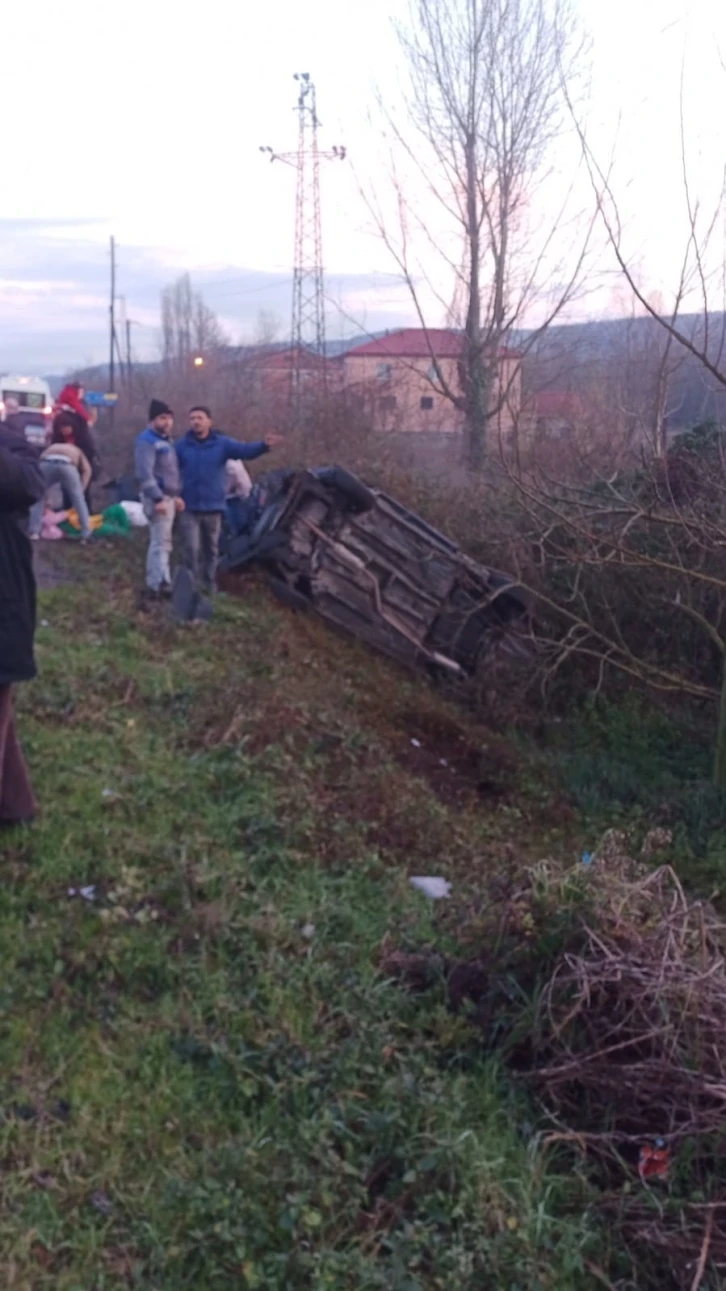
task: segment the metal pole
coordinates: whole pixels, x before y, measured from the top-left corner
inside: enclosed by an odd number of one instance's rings
[[[320,183],[320,161],[329,159],[344,160],[347,154],[346,147],[337,146],[328,152],[319,149],[316,89],[309,73],[296,73],[294,78],[299,87],[296,110],[298,117],[298,147],[296,152],[277,152],[267,145],[260,149],[271,161],[282,160],[296,168],[295,237],[291,327],[290,402],[293,421],[301,421],[305,372],[305,351],[311,352],[315,357],[322,380],[323,401],[327,399],[327,383],[324,276],[322,246]]]
[[[127,378],[129,389],[131,391],[132,373],[131,342],[131,320],[126,319],[125,327],[126,331],[126,360]]]
[[[111,235],[110,242],[111,276],[110,285],[110,304],[109,308],[110,320],[109,382],[109,393],[115,393],[115,365],[116,343],[115,319],[116,272],[115,249],[115,239]],[[114,422],[114,408],[112,404],[110,411],[110,424],[112,429]]]

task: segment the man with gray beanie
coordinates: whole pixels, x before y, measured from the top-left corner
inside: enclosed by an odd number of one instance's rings
[[[170,560],[172,548],[174,519],[185,507],[180,495],[180,476],[176,452],[171,436],[173,425],[173,411],[166,403],[152,398],[149,410],[149,425],[137,438],[135,449],[135,466],[142,502],[151,529],[146,569],[147,588],[153,599],[169,596],[171,587]]]

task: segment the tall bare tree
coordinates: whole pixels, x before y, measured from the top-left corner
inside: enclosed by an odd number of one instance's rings
[[[283,326],[280,317],[273,310],[261,309],[257,313],[251,344],[257,347],[266,347],[275,343],[281,335]]]
[[[426,326],[419,264],[442,256],[455,321],[464,331],[458,387],[445,380],[431,352],[437,386],[464,415],[470,465],[477,469],[484,459],[489,424],[508,396],[498,383],[498,354],[541,291],[543,272],[558,279],[557,298],[546,303],[544,322],[550,322],[570,298],[582,268],[587,237],[573,258],[571,230],[566,259],[555,264],[570,194],[561,176],[559,205],[545,214],[546,230],[534,229],[533,204],[545,173],[550,152],[564,125],[563,77],[567,76],[577,53],[575,26],[566,0],[411,0],[408,21],[397,29],[408,71],[404,124],[388,113],[394,148],[424,183],[424,208],[406,199],[405,182],[398,181],[399,228],[395,235],[381,218],[378,225],[411,291],[421,325]],[[425,252],[414,264],[413,235],[422,235]],[[434,275],[425,274],[429,288]]]
[[[226,343],[227,339],[215,314],[206,304],[201,293],[194,290],[189,274],[184,274],[163,290],[161,298],[162,350],[164,362],[168,372],[183,375],[189,372],[194,356],[200,356],[207,360],[218,352]]]
[[[680,91],[680,163],[682,186],[683,245],[667,295],[647,293],[642,284],[633,252],[628,248],[627,234],[610,170],[606,171],[593,153],[584,127],[565,86],[568,109],[577,131],[592,187],[596,209],[623,281],[637,303],[663,332],[658,389],[654,400],[653,421],[657,434],[656,451],[665,452],[664,413],[670,374],[687,359],[696,361],[705,385],[723,395],[726,390],[726,167],[721,157],[709,198],[695,191],[689,159],[684,97],[684,71],[682,67]],[[694,319],[693,309],[701,311]],[[674,220],[679,213],[670,211]]]

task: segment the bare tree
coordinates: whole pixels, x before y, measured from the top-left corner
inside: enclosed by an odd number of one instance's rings
[[[539,586],[531,586],[543,610],[539,640],[547,680],[575,658],[589,672],[592,689],[599,694],[610,672],[617,672],[657,690],[712,703],[718,711],[714,758],[714,783],[726,791],[726,577],[722,566],[726,538],[726,449],[718,432],[705,428],[678,438],[664,463],[652,457],[641,468],[586,487],[562,485],[546,477],[515,480],[525,514],[530,518],[530,541],[538,556]]]
[[[680,157],[682,188],[682,212],[685,228],[683,248],[678,265],[678,275],[671,287],[671,304],[666,308],[661,293],[652,296],[642,287],[632,254],[628,252],[626,234],[610,171],[606,172],[595,156],[566,87],[564,91],[571,116],[578,134],[594,195],[596,209],[624,282],[645,313],[663,329],[668,341],[662,347],[664,371],[689,357],[701,366],[703,377],[720,391],[726,391],[726,253],[726,165],[721,163],[716,192],[708,202],[694,192],[689,163],[684,98],[684,72],[682,68],[680,92]],[[700,308],[700,319],[694,324],[693,309]]]
[[[667,416],[680,366],[699,369],[704,383],[726,392],[726,278],[723,239],[726,193],[723,173],[710,205],[693,192],[687,160],[681,96],[681,158],[685,237],[667,302],[645,290],[627,239],[611,177],[596,161],[581,125],[577,126],[594,193],[597,210],[622,277],[643,312],[640,352],[628,354],[646,373],[639,385],[626,375],[627,397],[641,396],[641,415],[649,441],[641,470],[597,479],[587,487],[565,487],[552,476],[513,480],[533,524],[532,534],[545,574],[541,603],[565,629],[553,635],[550,674],[575,657],[594,665],[596,692],[612,669],[649,686],[712,703],[718,712],[713,773],[717,789],[726,793],[726,580],[722,555],[726,547],[726,437],[716,426],[703,426],[668,445]],[[685,312],[695,299],[700,303],[700,316]]]
[[[411,0],[408,22],[397,31],[409,73],[404,126],[387,114],[394,148],[424,187],[424,205],[407,200],[398,165],[396,178],[399,225],[396,235],[376,208],[378,226],[410,290],[421,326],[426,328],[420,267],[436,258],[449,288],[435,285],[434,274],[424,271],[422,279],[464,334],[458,384],[447,381],[431,353],[436,385],[464,415],[470,465],[478,469],[486,453],[489,424],[507,398],[508,390],[500,388],[498,355],[541,292],[543,276],[558,280],[556,299],[547,301],[542,326],[553,320],[571,297],[582,270],[588,235],[579,254],[572,256],[573,230],[569,234],[566,262],[555,264],[571,191],[550,212],[546,232],[534,231],[533,207],[551,148],[563,129],[563,82],[577,53],[575,27],[566,0]],[[418,239],[424,248],[418,259],[412,243]]]
[[[642,312],[635,301],[631,316],[618,328],[617,341],[607,359],[604,375],[611,398],[611,410],[624,426],[628,447],[662,459],[666,453],[668,431],[673,419],[679,413],[682,402],[677,386],[682,375],[687,356],[670,331],[656,326],[651,316]],[[669,315],[672,321],[679,315],[682,281]],[[663,308],[657,295],[648,295],[655,309]]]
[[[189,274],[184,274],[162,291],[161,302],[162,349],[164,363],[168,373],[178,375],[188,374],[195,356],[200,356],[207,360],[218,352],[228,341],[215,314],[206,304],[201,293],[194,291]]]
[[[274,344],[279,338],[282,332],[282,323],[278,314],[270,310],[260,309],[256,318],[252,341],[253,346],[262,348]]]

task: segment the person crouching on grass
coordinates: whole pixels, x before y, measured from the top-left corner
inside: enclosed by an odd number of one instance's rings
[[[91,536],[90,517],[86,497],[92,476],[92,467],[84,452],[73,442],[72,435],[74,424],[70,414],[62,413],[55,418],[53,430],[54,439],[42,453],[40,459],[40,468],[45,481],[46,491],[56,484],[61,486],[64,502],[76,510],[81,530],[82,541],[87,541]],[[44,499],[32,506],[30,514],[29,532],[32,540],[38,540],[41,531],[44,509]]]
[[[0,424],[0,827],[30,823],[36,814],[37,806],[17,734],[14,716],[12,690],[14,683],[30,680],[35,674],[34,645],[36,607],[36,590],[31,547],[27,530],[29,509],[44,497],[45,483],[36,452],[27,442],[24,435]]]
[[[225,435],[213,428],[212,417],[208,407],[194,405],[189,413],[190,429],[176,447],[181,475],[181,494],[184,504],[182,527],[184,543],[184,564],[196,583],[200,583],[206,593],[215,592],[221,525],[226,506],[227,486],[226,463],[231,460],[252,460],[262,455],[284,441],[282,436],[272,433],[261,441],[244,443]]]
[[[150,536],[146,569],[147,594],[156,599],[169,595],[171,590],[170,560],[173,542],[173,528],[176,515],[185,508],[180,496],[180,477],[176,450],[171,438],[173,426],[173,410],[163,401],[152,399],[149,410],[149,426],[137,437],[135,449],[135,468],[145,513],[149,522]]]

